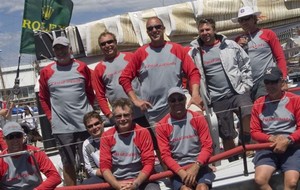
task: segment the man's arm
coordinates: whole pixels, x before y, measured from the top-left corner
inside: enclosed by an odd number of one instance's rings
[[[34,153],[34,157],[36,158],[40,171],[48,178],[42,182],[36,189],[40,190],[47,189],[55,189],[55,187],[61,183],[61,178],[58,172],[54,166],[52,162],[43,151],[37,150],[38,151]]]
[[[102,81],[103,74],[105,70],[105,66],[104,66],[100,63],[98,63],[93,73],[93,87],[95,91],[99,106],[104,115],[109,119],[113,117],[113,115],[109,107],[107,99],[105,95],[106,91],[106,87],[103,80]]]
[[[260,122],[259,115],[262,111],[263,106],[264,104],[265,98],[260,98],[254,102],[251,115],[250,126],[250,131],[251,137],[252,139],[261,143],[270,142],[269,140],[271,136],[267,134],[263,133]]]
[[[51,111],[50,94],[47,82],[48,78],[48,77],[45,76],[50,72],[45,70],[47,68],[45,68],[41,70],[39,82],[39,101],[40,99],[41,106],[49,121],[50,123],[52,118]]]

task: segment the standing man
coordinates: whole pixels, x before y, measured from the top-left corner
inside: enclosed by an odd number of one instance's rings
[[[258,17],[261,12],[254,12],[252,8],[248,6],[246,6],[239,9],[238,17],[230,19],[235,23],[239,23],[245,33],[236,38],[236,42],[240,45],[247,51],[250,58],[250,63],[252,70],[253,86],[251,90],[251,97],[253,101],[259,97],[267,94],[264,84],[263,75],[267,68],[277,66],[281,70],[283,74],[283,78],[286,79],[287,75],[287,67],[285,58],[283,50],[277,36],[272,30],[266,29],[261,29],[257,27]],[[288,89],[287,82],[283,87],[284,91]]]
[[[83,184],[91,184],[100,183],[104,182],[104,180],[101,172],[99,168],[100,157],[100,139],[104,130],[104,126],[103,121],[101,117],[97,112],[93,111],[84,115],[83,121],[86,128],[88,132],[91,136],[83,142],[83,153],[85,168],[87,172],[89,178],[83,181]]]
[[[3,132],[4,138],[7,144],[8,148],[3,151],[0,155],[0,187],[2,190],[17,189],[32,189],[36,190],[55,189],[55,187],[61,183],[61,178],[58,172],[55,168],[51,160],[47,156],[45,152],[33,146],[24,144],[24,132],[22,128],[19,123],[13,122],[7,122],[3,127]],[[42,172],[46,177],[45,181],[42,179],[41,174]],[[27,153],[19,154],[16,153],[22,151],[27,151]],[[18,154],[16,155],[8,155],[10,154]]]
[[[249,63],[250,61],[248,56],[244,50],[239,45],[233,41],[228,39],[224,36],[216,33],[215,21],[210,18],[206,19],[201,19],[198,24],[199,38],[191,42],[190,54],[194,60],[201,73],[201,82],[204,91],[206,91],[204,94],[207,101],[212,107],[218,118],[219,130],[219,134],[223,141],[224,148],[226,151],[235,147],[234,140],[237,135],[234,125],[233,111],[238,111],[237,108],[241,106],[242,118],[240,118],[243,124],[246,137],[248,143],[250,140],[249,128],[252,103],[249,95],[249,91],[252,86],[251,68]]]
[[[146,115],[151,125],[161,119],[168,113],[167,98],[167,93],[170,88],[176,86],[182,86],[182,79],[184,73],[189,80],[189,85],[191,88],[192,96],[188,105],[195,104],[199,107],[201,107],[202,101],[199,92],[200,75],[198,70],[192,60],[181,45],[171,42],[166,42],[164,39],[164,34],[165,28],[161,20],[157,17],[148,18],[146,25],[148,35],[151,41],[150,44],[145,45],[136,50],[132,58],[120,76],[119,82],[133,103],[143,111],[147,111]],[[131,82],[137,77],[141,84],[141,99],[137,97],[132,87]]]
[[[121,98],[128,98],[122,87],[119,83],[119,78],[123,70],[130,60],[133,54],[129,52],[119,52],[117,46],[117,42],[116,37],[113,33],[109,32],[104,32],[99,35],[98,41],[100,48],[104,55],[104,60],[98,63],[93,73],[95,78],[94,87],[95,92],[97,97],[100,108],[106,117],[113,121],[113,115],[109,107],[116,99]],[[145,128],[150,126],[145,116],[138,107],[134,107],[134,121]],[[136,93],[138,93],[140,85],[137,79],[132,81],[132,85]]]
[[[157,183],[150,182],[146,182],[153,170],[154,166],[154,153],[152,140],[149,131],[132,122],[132,104],[130,100],[125,98],[120,98],[115,101],[113,105],[113,113],[115,120],[115,126],[104,133],[101,138],[100,147],[101,156],[100,157],[100,169],[106,181],[116,190],[132,190],[136,189],[143,190],[159,190],[160,188]],[[125,181],[130,179],[134,181]]]
[[[268,94],[265,96],[261,97],[254,102],[251,120],[251,135],[253,139],[261,143],[271,142],[273,150],[263,150],[257,151],[253,161],[255,165],[255,181],[260,190],[270,190],[269,180],[274,172],[279,168],[284,174],[284,190],[293,190],[297,188],[297,184],[299,180],[300,164],[299,162],[300,158],[300,148],[299,144],[300,140],[300,96],[282,90],[284,83],[283,75],[280,69],[276,67],[268,67],[264,74],[264,82],[266,90]]]
[[[208,125],[203,115],[197,113],[186,109],[186,98],[183,90],[179,87],[173,87],[168,92],[168,104],[171,112],[167,115],[157,124],[156,131],[158,142],[163,162],[175,173],[175,177],[171,179],[173,187],[172,190],[188,190],[192,189],[199,190],[207,190],[211,188],[214,175],[211,170],[207,165],[207,163],[212,154],[212,140],[209,131]],[[187,165],[192,164],[188,169],[184,169],[183,166]]]
[[[76,185],[75,164],[75,146],[79,145],[79,152],[82,153],[82,143],[89,135],[85,128],[82,118],[83,115],[93,110],[92,106],[94,101],[94,94],[91,82],[91,76],[90,71],[86,64],[72,58],[72,53],[69,41],[66,37],[61,36],[55,39],[52,45],[56,61],[47,66],[41,70],[39,82],[40,83],[39,96],[42,107],[48,119],[51,123],[52,128],[52,132],[57,142],[61,147],[59,150],[63,165],[63,173],[65,185]]]

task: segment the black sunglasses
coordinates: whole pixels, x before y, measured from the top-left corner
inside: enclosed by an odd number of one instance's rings
[[[157,30],[159,30],[163,28],[163,25],[156,25],[152,26],[148,26],[147,28],[147,31],[151,31],[155,28]]]
[[[21,133],[16,133],[14,134],[10,134],[5,137],[5,139],[11,140],[15,138],[18,139],[22,138],[23,136],[23,134]]]
[[[174,103],[179,102],[177,103],[181,103],[186,99],[184,97],[181,97],[177,98],[170,98],[169,101],[170,103]]]
[[[101,42],[100,44],[101,46],[105,46],[106,44],[110,44],[114,43],[114,40],[107,40],[109,41]]]
[[[268,80],[264,80],[264,84],[268,85],[269,84],[276,84],[280,81],[278,80],[272,81]]]
[[[242,22],[250,20],[252,17],[253,16],[248,16],[244,17],[238,18],[238,22]]]
[[[93,124],[92,124],[85,126],[89,129],[93,127],[93,126],[97,126],[101,124],[101,123],[102,122],[98,121],[96,122]]]

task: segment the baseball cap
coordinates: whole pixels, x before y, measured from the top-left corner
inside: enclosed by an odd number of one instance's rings
[[[258,11],[254,12],[252,8],[248,6],[246,6],[241,8],[240,8],[238,12],[238,17],[233,18],[230,20],[234,23],[238,23],[238,20],[239,18],[251,15],[254,15],[258,16],[262,13]]]
[[[168,94],[168,98],[173,94],[177,93],[183,95],[185,95],[183,89],[179,87],[173,87],[169,89]]]
[[[282,72],[281,71],[278,67],[269,67],[271,68],[267,68],[264,74],[264,80],[271,81],[276,81],[282,78],[283,76]]]
[[[5,137],[10,134],[12,133],[16,133],[16,132],[20,133],[24,133],[24,131],[20,124],[16,122],[10,121],[11,122],[7,122],[3,127],[3,134]]]
[[[53,42],[52,47],[54,47],[54,46],[59,44],[65,46],[69,46],[70,44],[69,40],[65,37],[64,36],[60,36],[60,37],[55,38]]]

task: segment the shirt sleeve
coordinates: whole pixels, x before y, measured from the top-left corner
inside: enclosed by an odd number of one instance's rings
[[[180,50],[181,52],[183,64],[182,62],[182,69],[183,71],[186,75],[188,79],[190,88],[192,86],[194,85],[192,84],[196,84],[200,85],[200,73],[198,69],[192,59],[191,56],[189,56],[187,51],[181,46],[179,45]]]
[[[151,172],[153,171],[155,159],[154,157],[154,153],[153,144],[151,136],[149,132],[146,128],[138,127],[140,128],[135,128],[135,132],[137,133],[136,139],[135,137],[134,142],[137,146],[141,152],[141,159],[143,167],[141,171],[142,172],[147,175],[150,176]]]
[[[250,132],[252,139],[261,143],[269,142],[268,141],[270,135],[263,133],[259,117],[259,115],[262,111],[263,107],[262,109],[265,99],[264,97],[261,97],[254,102],[251,115],[250,128]]]
[[[41,104],[41,106],[49,121],[51,122],[52,117],[51,115],[51,111],[50,94],[48,84],[47,84],[49,77],[47,77],[47,72],[48,74],[52,71],[50,71],[50,67],[45,67],[45,68],[41,70],[39,82],[39,100]],[[52,72],[53,74],[53,71]]]
[[[203,115],[197,114],[195,114],[192,119],[191,124],[196,130],[198,134],[200,142],[201,142],[201,150],[198,156],[197,161],[204,165],[207,164],[211,156],[213,151],[212,146],[213,145],[212,140],[209,129],[208,124],[205,119]]]
[[[293,142],[300,143],[300,97],[298,95],[294,95],[290,98],[293,100],[292,107],[293,105],[293,110],[294,116],[296,120],[296,130],[289,136],[295,141]]]
[[[34,153],[34,156],[37,161],[40,171],[48,178],[42,182],[36,189],[40,190],[49,189],[55,189],[55,187],[61,183],[61,178],[58,172],[55,167],[51,161],[43,151],[38,150],[38,151]]]
[[[143,55],[145,58],[145,52],[141,49],[143,48],[139,48],[133,55],[131,59],[122,72],[119,78],[119,84],[123,87],[124,91],[128,94],[128,92],[132,91],[133,89],[131,82],[139,75],[139,73],[142,63],[142,59]]]
[[[100,167],[101,173],[103,173],[107,170],[111,170],[112,168],[112,160],[111,149],[115,141],[113,137],[115,130],[114,128],[111,129],[103,133],[100,140]]]
[[[163,161],[167,166],[169,168],[174,172],[177,173],[182,167],[172,158],[171,149],[169,145],[169,137],[172,131],[172,126],[170,126],[166,121],[165,123],[163,119],[162,122],[157,123],[157,125],[155,129],[156,131],[156,136],[159,147],[160,153],[161,151],[161,156]]]
[[[109,108],[107,99],[105,95],[106,93],[106,89],[103,79],[102,81],[103,74],[105,70],[105,66],[100,63],[98,63],[93,73],[93,86],[95,91],[99,106],[104,115],[107,116],[110,114],[111,114],[111,110]]]
[[[85,91],[87,98],[89,101],[90,105],[94,105],[95,96],[92,84],[92,73],[91,73],[92,71],[87,67],[85,63],[81,63],[82,67],[83,65],[82,73],[85,79]]]
[[[85,168],[87,172],[89,175],[90,176],[96,176],[96,169],[92,168],[90,161],[91,161],[91,155],[89,155],[89,153],[87,151],[87,146],[89,143],[88,139],[85,141],[84,141],[82,149],[83,155],[85,166]]]
[[[268,38],[268,42],[270,46],[274,57],[277,63],[278,68],[282,71],[284,79],[285,78],[287,77],[287,66],[286,61],[282,47],[279,40],[277,36],[272,30],[268,30],[264,29],[263,32],[267,34],[263,36],[265,36]]]

